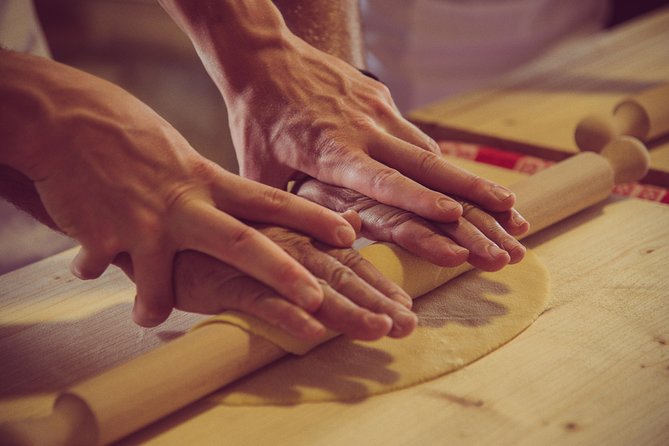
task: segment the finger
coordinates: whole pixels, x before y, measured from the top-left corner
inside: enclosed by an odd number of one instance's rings
[[[385,276],[370,262],[363,257],[359,252],[346,250],[332,249],[324,251],[343,265],[348,267],[362,280],[377,290],[383,295],[398,303],[407,309],[411,308],[413,304],[411,297],[399,286]]]
[[[377,160],[392,167],[396,167],[399,171],[423,185],[433,190],[462,197],[492,211],[505,211],[510,209],[515,202],[515,195],[508,189],[473,174],[448,162],[439,155],[433,152],[421,149],[389,134],[381,134],[370,146],[370,155]]]
[[[338,212],[345,212],[350,209],[356,208],[359,200],[369,201],[370,198],[351,189],[327,184],[317,180],[312,179],[303,182],[295,193],[302,197]]]
[[[287,332],[300,339],[309,340],[315,340],[323,336],[326,331],[325,326],[311,315],[295,305],[287,301],[266,286],[258,282],[250,283],[252,279],[248,278],[244,282],[244,289],[242,297],[235,299],[233,303],[224,305],[230,309],[235,309],[254,316],[266,322]]]
[[[312,180],[304,183],[298,192],[304,197],[339,211],[349,208],[357,210],[362,222],[362,235],[372,240],[390,242],[395,243],[412,253],[440,266],[451,267],[464,263],[467,259],[469,252],[447,237],[443,236],[440,230],[420,217],[397,208],[379,203],[353,190],[325,184],[317,181]]]
[[[334,246],[348,247],[354,242],[356,237],[354,229],[343,217],[332,211],[314,203],[290,193],[243,178],[234,175],[218,186],[215,192],[214,199],[218,207],[241,219],[278,225],[291,228],[309,235]]]
[[[511,264],[521,261],[525,254],[526,250],[522,244],[505,230],[505,226],[510,226],[518,230],[523,226],[511,225],[512,215],[511,211],[499,214],[491,215],[472,205],[463,204],[464,213],[463,217],[481,231],[481,233],[498,246],[509,254]],[[530,225],[526,224],[527,230]]]
[[[369,271],[371,264],[364,260],[357,251],[350,249],[341,250],[331,249],[326,253],[317,250],[302,261],[312,272],[327,282],[329,286],[356,305],[378,314],[389,316],[392,322],[392,328],[388,334],[393,337],[403,337],[412,332],[417,323],[416,315],[405,307],[411,303],[409,296],[397,287],[385,286],[386,290],[391,291],[391,295],[385,295],[357,274],[353,267],[377,282],[378,277],[373,276]]]
[[[458,266],[466,261],[469,254],[468,250],[462,247],[449,238],[444,236],[439,229],[425,220],[415,215],[400,209],[376,203],[360,211],[360,215],[363,220],[363,235],[372,240],[392,242],[414,254],[440,266],[451,267]]]
[[[200,252],[188,250],[177,253],[174,263],[174,282],[175,308],[185,311],[206,314],[216,314],[233,309],[255,316],[274,326],[282,329],[301,339],[311,340],[322,336],[326,328],[312,316],[300,308],[287,301],[281,296],[263,284],[234,268]]]
[[[347,220],[347,221],[351,226],[354,230],[356,234],[356,238],[360,234],[362,223],[361,219],[358,213],[353,210],[348,209],[341,214],[343,218]]]
[[[425,150],[441,155],[441,149],[437,142],[412,123],[408,121],[401,115],[397,115],[392,118],[391,123],[386,125],[385,128],[390,134],[398,138]]]
[[[500,248],[483,234],[480,230],[464,218],[461,218],[458,223],[450,224],[441,224],[437,226],[446,234],[462,246],[468,249],[470,254],[468,260],[473,266],[486,271],[496,271],[502,268],[509,263],[510,257],[508,253]]]
[[[326,284],[323,285],[325,295],[323,303],[314,316],[326,326],[335,331],[343,334],[353,339],[365,340],[369,341],[378,339],[388,334],[393,326],[392,320],[388,315],[375,313],[359,306],[337,292]]]
[[[456,220],[461,214],[462,210],[460,204],[448,196],[430,189],[405,176],[400,172],[366,156],[355,155],[356,159],[345,166],[334,170],[335,180],[345,186],[382,203],[407,210],[429,219],[444,222],[450,222]]]
[[[93,250],[86,247],[82,246],[70,265],[70,269],[73,275],[83,280],[94,279],[100,277],[112,262],[114,257],[115,256],[97,250]]]
[[[185,249],[193,249],[207,254],[233,266],[264,283],[295,304],[311,313],[322,303],[323,293],[318,282],[307,270],[277,245],[258,231],[206,204],[199,202],[192,202],[181,219],[176,222],[175,233]]]
[[[168,318],[172,310],[174,304],[172,274],[173,253],[163,250],[153,250],[148,252],[142,252],[132,255],[133,268],[137,290],[133,312],[133,319],[136,324],[145,327],[152,327],[158,325]]]
[[[508,210],[510,211],[499,213],[490,213],[502,226],[508,233],[516,237],[522,236],[528,232],[530,228],[529,222],[515,209]]]

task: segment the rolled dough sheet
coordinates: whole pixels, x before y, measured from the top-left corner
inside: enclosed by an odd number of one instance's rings
[[[356,400],[418,384],[438,377],[462,367],[489,353],[512,339],[530,325],[545,308],[549,295],[549,279],[547,271],[536,255],[529,251],[521,263],[494,273],[471,271],[427,293],[415,302],[414,309],[419,317],[419,325],[413,334],[401,340],[386,338],[373,342],[353,341],[342,336],[316,347],[305,356],[290,355],[225,388],[209,397],[210,401],[230,405],[278,405],[337,400]],[[413,283],[419,288],[424,285]],[[406,280],[413,281],[410,275]]]

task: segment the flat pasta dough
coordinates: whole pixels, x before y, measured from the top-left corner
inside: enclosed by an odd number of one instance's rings
[[[499,272],[471,271],[427,293],[413,303],[419,318],[418,328],[409,337],[402,339],[385,338],[372,342],[353,341],[344,337],[339,337],[319,346],[276,342],[285,349],[301,353],[313,348],[306,356],[290,355],[228,386],[209,397],[209,401],[229,405],[279,405],[338,400],[356,400],[425,382],[465,366],[506,343],[530,325],[545,308],[549,295],[549,279],[547,271],[536,255],[529,251],[521,264],[508,266]],[[396,277],[390,277],[415,293],[425,284],[405,283]],[[238,324],[251,332],[257,332],[248,320]],[[388,269],[376,259],[372,261],[383,273]],[[258,333],[272,339],[265,326]],[[412,282],[416,277],[404,274],[405,280]],[[416,275],[436,275],[422,270]],[[451,275],[456,273],[442,271],[441,275]]]

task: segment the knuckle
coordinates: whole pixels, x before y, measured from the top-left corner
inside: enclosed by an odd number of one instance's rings
[[[236,299],[237,305],[237,309],[239,309],[249,313],[258,314],[261,306],[264,302],[273,297],[275,297],[275,293],[271,289],[261,286],[260,286],[243,293],[237,293]]]
[[[409,212],[393,208],[382,215],[378,222],[379,226],[383,229],[392,233],[399,231],[403,231],[407,224],[415,218],[414,214]]]
[[[291,200],[291,196],[283,191],[277,188],[269,187],[265,187],[260,195],[260,199],[265,207],[267,207],[270,212],[279,212],[289,207]]]
[[[338,289],[344,286],[349,283],[353,280],[357,278],[357,276],[351,268],[342,265],[332,269],[328,275],[328,279],[327,281],[333,288]]]
[[[353,270],[361,264],[365,260],[359,252],[353,249],[346,249],[342,250],[338,250],[336,254],[336,258],[340,263]]]
[[[293,283],[299,279],[303,277],[302,271],[297,262],[286,260],[287,261],[282,261],[275,265],[273,273],[275,280],[280,284],[287,286]]]
[[[482,192],[487,189],[488,189],[490,185],[489,181],[481,177],[476,175],[472,175],[468,180],[469,185],[468,190],[475,192]]]
[[[398,171],[390,168],[383,168],[374,173],[371,178],[370,181],[372,189],[377,193],[379,193],[387,190],[392,183],[397,182],[401,175]]]
[[[110,233],[106,234],[103,234],[85,244],[100,255],[108,258],[112,258],[123,250],[123,243],[120,237],[115,233]]]
[[[487,222],[486,229],[487,233],[497,238],[502,239],[511,239],[506,232],[498,222],[490,217],[490,221]]]
[[[291,256],[299,262],[303,263],[303,259],[307,257],[309,253],[313,251],[312,239],[302,234],[291,231],[285,228],[279,227],[269,226],[260,230],[261,232]]]
[[[190,171],[193,176],[203,181],[208,182],[214,181],[217,172],[214,164],[209,160],[205,158],[201,157],[197,157],[191,161]]]
[[[418,160],[418,164],[421,172],[429,175],[435,173],[440,166],[443,161],[440,156],[431,151],[423,150],[417,154]]]
[[[477,251],[483,251],[491,244],[490,240],[481,234],[473,234],[469,236],[468,243],[472,248]]]
[[[371,110],[374,115],[379,116],[390,116],[395,114],[394,110],[390,104],[392,103],[392,99],[384,95],[382,91],[380,95],[375,95],[368,99],[367,105]]]
[[[229,233],[229,247],[233,252],[237,252],[241,253],[245,251],[249,245],[254,244],[257,240],[258,232],[249,226],[243,225],[243,226],[236,228]]]
[[[155,237],[163,231],[164,227],[163,219],[155,212],[148,210],[144,210],[135,214],[135,222],[137,234],[142,237],[147,236],[153,238]]]

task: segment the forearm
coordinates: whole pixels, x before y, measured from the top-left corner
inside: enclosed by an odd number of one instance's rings
[[[259,54],[279,50],[288,45],[288,35],[291,34],[278,9],[268,0],[237,1],[233,0],[203,0],[195,2],[188,0],[159,0],[159,2],[191,40],[210,75],[225,97],[233,94],[242,92],[247,88],[253,73],[248,70],[248,66],[256,66],[260,63]]]
[[[338,57],[356,67],[361,68],[365,67],[361,25],[359,9],[357,0],[272,0],[279,9],[290,30],[311,45],[325,52]]]
[[[276,1],[276,6],[269,0],[256,0],[243,2],[227,0],[206,0],[195,2],[184,0],[158,0],[161,4],[189,37],[200,56],[207,70],[226,100],[243,92],[254,83],[254,77],[258,71],[281,73],[292,62],[281,63],[285,59],[280,55],[292,53],[305,42],[324,52],[334,55],[360,69],[364,64],[357,0]]]
[[[35,64],[39,59],[29,56],[4,50],[0,50],[0,112],[0,164],[7,166],[29,176],[33,176],[36,168],[35,163],[41,157],[44,144],[44,134],[49,131],[46,124],[51,113],[51,106],[48,99],[40,90],[44,84],[42,70]]]

